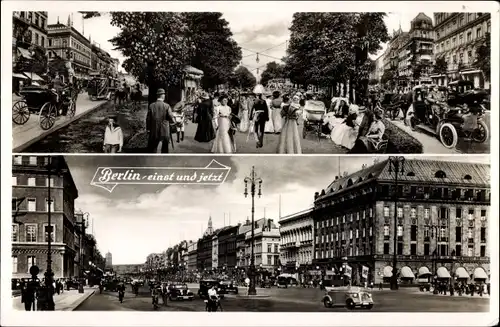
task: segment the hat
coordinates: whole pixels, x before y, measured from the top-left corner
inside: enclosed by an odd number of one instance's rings
[[[204,99],[209,99],[209,96],[207,92],[202,92],[201,94],[201,98]]]
[[[382,119],[384,114],[383,110],[379,109],[376,109],[374,113],[375,117],[379,118],[377,119]]]
[[[156,95],[158,96],[163,95],[165,94],[165,90],[161,88],[160,87],[157,91]]]
[[[112,119],[116,120],[118,116],[116,115],[118,114],[109,114],[107,117],[108,119]]]
[[[358,113],[363,113],[367,110],[365,106],[360,106],[358,109]]]
[[[257,84],[259,85],[256,85],[253,91],[253,93],[258,94],[263,94],[264,92],[264,88],[261,84]]]
[[[359,106],[354,104],[351,104],[349,107],[349,114],[358,114],[359,112]]]

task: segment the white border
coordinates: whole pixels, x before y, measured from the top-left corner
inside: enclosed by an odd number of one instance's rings
[[[100,326],[104,325],[117,326],[152,326],[169,324],[180,326],[250,326],[265,325],[288,326],[325,326],[340,325],[387,326],[395,325],[416,326],[489,326],[498,322],[499,313],[498,306],[498,233],[498,219],[491,219],[491,235],[496,237],[490,243],[492,293],[489,313],[366,313],[361,314],[349,313],[271,313],[223,313],[223,320],[217,314],[169,312],[162,313],[120,312],[33,312],[29,313],[13,311],[10,289],[11,263],[9,259],[11,255],[10,230],[10,219],[3,218],[2,222],[1,271],[1,324],[12,326],[41,326],[45,325],[58,326]],[[2,32],[2,105],[4,116],[1,120],[2,144],[2,217],[11,216],[10,200],[12,192],[10,183],[11,177],[12,132],[10,119],[12,59],[11,42],[12,10],[46,11],[55,8],[62,11],[108,11],[119,8],[131,11],[227,11],[250,12],[279,11],[285,8],[296,11],[363,11],[373,8],[379,11],[392,12],[399,7],[403,11],[419,12],[424,6],[426,10],[438,12],[491,12],[492,59],[491,64],[492,116],[491,164],[492,192],[491,217],[497,217],[499,201],[498,129],[495,123],[499,121],[499,29],[499,4],[493,1],[415,2],[312,2],[262,2],[227,2],[184,1],[174,2],[145,2],[91,1],[87,2],[73,1],[1,1],[3,27]],[[259,154],[248,154],[247,156],[259,156]],[[320,157],[328,155],[313,155]]]

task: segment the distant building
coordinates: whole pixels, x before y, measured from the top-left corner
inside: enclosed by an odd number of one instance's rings
[[[212,241],[214,232],[212,224],[212,220],[210,216],[209,218],[208,225],[206,230],[203,236],[198,240],[197,245],[197,268],[199,271],[210,270],[212,269],[212,263],[213,257],[212,250],[213,252]]]
[[[193,272],[197,270],[197,249],[198,243],[196,242],[190,242],[188,245],[188,261],[187,268],[189,272]]]
[[[254,232],[254,247],[255,267],[270,272],[274,272],[280,265],[279,255],[280,251],[280,234],[279,227],[274,223],[272,219],[264,218],[255,221]],[[252,234],[251,229],[245,233],[245,267],[248,268],[251,264],[251,246]]]
[[[237,240],[239,225],[234,226],[228,226],[224,228],[219,232],[218,237],[219,254],[218,263],[218,268],[232,269],[237,266]]]
[[[482,71],[473,66],[476,59],[476,51],[486,40],[486,34],[491,32],[491,13],[476,13],[472,12],[454,13],[449,12],[447,13],[434,13],[436,39],[435,44],[435,51],[436,59],[440,58],[444,58],[448,65],[447,73],[440,75],[436,74],[432,76],[433,81],[440,85],[448,85],[449,82],[460,78],[473,81],[475,87],[479,87],[490,88],[490,82],[489,77],[485,79]]]
[[[46,270],[47,254],[47,242],[51,237],[52,270],[56,278],[65,278],[77,276],[74,264],[77,254],[74,235],[77,228],[74,212],[74,203],[78,196],[78,191],[66,162],[63,156],[54,156],[50,157],[52,172],[49,180],[48,172],[49,156],[13,156],[12,177],[12,260],[13,278],[25,278],[30,277],[29,270],[31,266],[37,266],[41,269],[38,277],[42,278]],[[49,206],[52,231],[47,230]],[[49,186],[50,184],[50,199],[48,198]]]
[[[109,269],[113,267],[112,260],[112,254],[108,251],[105,256],[105,266],[108,270]]]
[[[236,240],[236,264],[239,268],[243,268],[247,267],[246,246],[246,233],[252,229],[252,224],[248,217],[244,224],[239,225]]]
[[[311,266],[314,255],[313,245],[314,235],[314,223],[312,215],[313,211],[311,208],[282,218],[279,222],[280,226],[281,243],[280,248],[280,258],[284,271],[293,273],[300,268],[308,268]]]
[[[117,275],[122,276],[133,277],[133,276],[141,274],[142,269],[144,268],[144,264],[123,264],[121,265],[112,265],[113,270]]]

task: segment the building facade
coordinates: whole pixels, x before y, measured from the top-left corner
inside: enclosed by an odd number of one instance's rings
[[[197,250],[198,242],[193,242],[188,244],[188,261],[187,268],[189,272],[193,272],[197,270]]]
[[[205,231],[203,236],[198,240],[197,245],[197,267],[198,271],[212,270],[212,265],[213,255],[212,253],[213,249],[212,244],[212,240],[214,233],[211,216],[209,218],[208,225]]]
[[[108,268],[108,269],[113,267],[112,258],[112,254],[108,251],[105,256],[105,267]]]
[[[144,264],[124,264],[120,265],[112,265],[113,270],[117,275],[122,276],[126,276],[131,277],[139,275],[144,267]]]
[[[309,267],[312,263],[314,251],[313,247],[314,231],[314,223],[312,215],[313,209],[309,209],[298,213],[283,217],[279,222],[280,226],[279,228],[281,237],[280,248],[280,255],[281,265],[284,266],[285,271],[290,271],[295,272],[295,269],[301,267]]]
[[[62,156],[47,157],[41,156],[13,156],[12,187],[12,265],[14,278],[21,278],[30,277],[29,271],[30,267],[35,265],[40,268],[40,277],[45,272],[48,252],[47,243],[50,236],[51,242],[52,269],[55,278],[70,277],[76,276],[74,269],[74,261],[77,254],[74,239],[75,226],[74,203],[79,194],[68,167]],[[49,179],[48,170],[49,160],[52,172]],[[48,228],[49,211],[52,230]]]
[[[243,268],[247,267],[246,246],[246,233],[251,230],[252,226],[252,225],[248,217],[244,224],[239,225],[238,229],[238,233],[236,239],[236,265],[239,267]]]
[[[48,41],[47,32],[47,28],[48,12],[40,11],[41,12],[29,11],[13,11],[13,42],[22,42],[22,44],[18,43],[18,47],[28,52],[29,46],[36,46],[46,49]],[[13,57],[13,61],[16,61],[17,56],[22,53],[17,53]]]
[[[47,46],[49,61],[57,57],[70,61],[73,76],[79,79],[84,79],[88,78],[91,69],[92,49],[90,41],[75,28],[74,27],[70,17],[68,17],[68,23],[65,25],[61,23],[53,24],[47,26],[48,38],[49,38],[48,47]]]
[[[216,269],[219,265],[218,260],[219,256],[218,249],[219,248],[218,237],[219,230],[216,230],[214,233],[213,237],[212,235],[212,268]]]
[[[388,282],[392,274],[392,262],[394,254],[393,239],[397,236],[397,271],[402,282],[413,283],[421,276],[435,276],[439,278],[469,278],[479,280],[489,275],[489,234],[488,227],[490,200],[490,165],[412,159],[405,162],[404,175],[400,175],[397,189],[398,207],[394,207],[394,176],[390,173],[388,160],[381,162],[343,178],[338,178],[320,193],[316,194],[313,216],[315,227],[315,258],[312,263],[326,271],[332,268],[339,271],[341,266],[349,265],[352,269],[351,278],[358,283],[363,281]],[[361,272],[363,266],[369,268],[368,276],[362,279]],[[397,228],[393,225],[397,218]]]
[[[280,266],[279,253],[280,255],[280,231],[278,226],[274,223],[272,219],[264,218],[255,221],[254,232],[254,258],[255,266],[268,271],[273,271]],[[252,232],[251,230],[246,232],[245,237],[245,244],[246,248],[245,255],[246,258],[245,267],[249,267],[251,264],[251,254]]]
[[[237,247],[236,247],[239,225],[235,226],[229,226],[224,228],[219,232],[218,237],[218,247],[219,245],[218,254],[219,255],[218,262],[218,268],[235,268],[237,265]]]
[[[491,17],[490,13],[483,13],[465,12],[461,13],[434,13],[436,42],[435,43],[435,52],[436,58],[444,58],[447,64],[447,74],[436,74],[431,77],[436,84],[443,85],[448,85],[449,82],[460,78],[473,81],[476,88],[479,87],[489,88],[489,77],[485,78],[482,71],[474,67],[474,63],[476,59],[476,51],[486,40],[487,33],[491,33]]]

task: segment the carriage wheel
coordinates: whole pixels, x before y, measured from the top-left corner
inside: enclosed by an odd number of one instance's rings
[[[30,112],[27,103],[23,100],[15,102],[12,108],[12,119],[14,123],[18,125],[22,125],[26,123],[29,119],[30,115]]]
[[[55,123],[56,117],[56,107],[52,104],[50,102],[46,102],[42,107],[40,110],[39,115],[39,123],[42,129],[45,130],[52,128]]]
[[[68,105],[68,108],[66,116],[70,118],[73,118],[75,115],[76,109],[76,105],[75,101],[71,100],[70,101]]]

